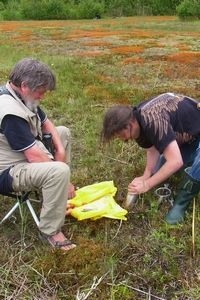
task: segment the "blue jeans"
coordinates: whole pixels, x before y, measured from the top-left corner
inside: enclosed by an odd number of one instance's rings
[[[180,145],[180,149],[185,169],[185,172],[190,176],[192,180],[199,181],[200,181],[200,137],[198,137],[195,141],[189,144],[185,144],[181,146]],[[157,163],[155,170],[155,172],[165,163],[165,159],[162,154],[160,157],[160,158]]]
[[[193,180],[200,182],[200,141],[198,145],[198,146],[195,152],[194,153],[194,158],[192,163],[189,167],[185,169],[185,171],[191,178]]]

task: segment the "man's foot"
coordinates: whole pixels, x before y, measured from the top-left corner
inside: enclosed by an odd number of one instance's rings
[[[72,243],[69,239],[67,239],[61,231],[53,235],[48,235],[42,232],[39,232],[39,235],[42,240],[50,244],[53,248],[58,249],[60,249],[65,252],[70,250],[76,247],[76,244]]]

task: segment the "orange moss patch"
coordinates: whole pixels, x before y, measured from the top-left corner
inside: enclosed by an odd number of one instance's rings
[[[47,28],[52,30],[54,28],[62,27],[67,26],[67,21],[4,21],[0,23],[0,30],[3,31],[7,31],[12,32],[12,31],[16,32],[16,30],[20,30],[18,31],[25,30],[30,30],[30,28]]]
[[[156,42],[155,41],[152,41],[145,43],[146,45],[145,44],[146,48],[164,48],[167,46],[165,44]]]
[[[4,32],[9,32],[18,30],[20,27],[20,22],[10,21],[8,22],[4,22],[0,24],[0,30]]]
[[[177,45],[177,49],[178,48],[180,52],[187,51],[191,48],[190,47],[186,45],[180,44],[181,45]]]
[[[96,47],[107,47],[112,45],[113,44],[103,41],[92,41],[90,42],[85,42],[81,43],[82,45]]]
[[[170,61],[174,61],[175,62],[187,64],[190,63],[199,63],[200,56],[200,52],[181,52],[177,53],[169,55],[167,59]]]
[[[176,20],[178,18],[175,16],[135,16],[134,18],[132,17],[128,17],[122,18],[123,24],[128,24],[126,25],[133,24],[137,24],[147,22],[150,20],[155,22],[172,21]]]
[[[156,34],[157,35],[154,31],[150,31],[149,29],[149,31],[139,30],[133,30],[135,31],[131,31],[129,35],[126,37],[131,38],[155,38]],[[159,34],[160,36],[160,33]],[[162,34],[163,36],[163,33]]]
[[[83,57],[97,57],[105,54],[101,51],[99,50],[94,50],[92,51],[86,51],[76,52],[76,55]]]
[[[25,31],[21,32],[21,34],[14,37],[14,40],[17,41],[21,41],[25,42],[33,40],[34,38],[32,34],[32,31],[30,30]]]
[[[95,38],[110,36],[116,35],[120,35],[124,33],[123,31],[102,31],[101,29],[97,30],[98,29],[90,31],[80,30],[76,30],[71,32],[67,37],[70,39],[74,39],[86,37]]]
[[[123,63],[121,64],[125,64],[126,66],[126,64],[137,63],[144,63],[145,60],[143,58],[137,57],[129,57],[131,58],[127,58],[121,62]]]
[[[120,46],[119,46],[111,48],[111,50],[113,53],[120,54],[135,53],[139,53],[143,52],[144,48],[145,47],[140,46],[124,45]]]

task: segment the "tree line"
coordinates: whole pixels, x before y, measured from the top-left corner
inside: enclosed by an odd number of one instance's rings
[[[0,18],[3,20],[40,20],[59,19],[57,20],[66,19],[86,19],[110,17],[132,16],[145,15],[177,15],[181,18],[200,18],[200,0],[2,0],[0,3]]]

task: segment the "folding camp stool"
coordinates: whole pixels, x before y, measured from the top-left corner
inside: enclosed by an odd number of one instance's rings
[[[11,198],[16,199],[16,203],[15,204],[12,208],[4,217],[0,222],[0,225],[5,221],[12,216],[16,209],[19,208],[20,210],[20,206],[26,204],[38,228],[39,224],[39,220],[35,212],[31,203],[31,201],[39,202],[39,200],[31,199],[30,200],[29,196],[31,193],[31,191],[27,192],[26,192],[19,195],[14,193],[9,193],[2,196],[6,196]]]

